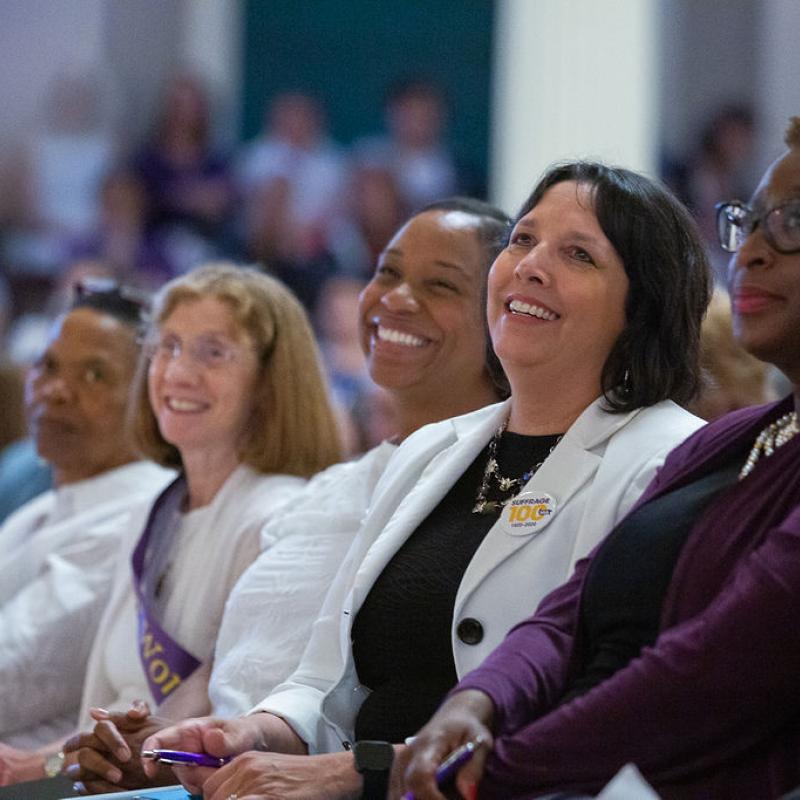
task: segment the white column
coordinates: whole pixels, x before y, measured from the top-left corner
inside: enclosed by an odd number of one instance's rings
[[[796,79],[800,72],[800,50],[797,46],[797,34],[800,29],[800,3],[796,0],[762,0],[760,27],[754,48],[760,56],[758,90],[756,97],[760,147],[757,156],[758,165],[757,174],[761,174],[772,161],[785,150],[783,136],[791,116],[800,116],[800,82]]]
[[[221,135],[229,140],[235,138],[238,131],[238,101],[241,91],[241,48],[242,4],[237,0],[184,0],[180,64],[204,78],[213,90],[216,98],[223,105],[217,118],[226,120]]]
[[[593,158],[651,173],[655,173],[658,96],[657,0],[498,0],[497,8],[490,170],[490,194],[495,202],[512,212],[521,204],[544,169],[554,161],[578,157]]]

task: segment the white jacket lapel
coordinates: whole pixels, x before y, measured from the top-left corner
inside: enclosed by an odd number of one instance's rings
[[[476,412],[484,418],[475,421],[473,414],[455,418],[422,433],[427,434],[417,454],[399,467],[396,476],[389,476],[394,489],[405,482],[403,477],[418,476],[402,498],[377,498],[366,520],[362,533],[369,527],[368,538],[372,543],[365,555],[353,582],[352,611],[356,612],[374,583],[388,562],[419,525],[439,503],[481,451],[507,415],[507,402]]]
[[[470,563],[461,582],[456,602],[456,609],[494,568],[539,535],[547,535],[548,525],[554,520],[580,488],[593,477],[601,462],[601,454],[594,451],[638,413],[618,415],[603,411],[600,398],[591,404],[572,425],[544,463],[519,493],[530,493],[537,497],[549,496],[554,506],[553,514],[548,518],[547,525],[532,529],[522,529],[512,535],[506,531],[503,513],[484,539]]]

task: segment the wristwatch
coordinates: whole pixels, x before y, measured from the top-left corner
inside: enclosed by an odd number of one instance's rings
[[[362,800],[385,800],[388,791],[389,777],[394,755],[394,748],[390,743],[382,741],[361,740],[355,743],[353,747],[353,751],[356,770],[363,776],[364,784]]]
[[[64,765],[65,759],[65,754],[63,750],[58,751],[60,752],[47,756],[44,763],[44,772],[47,778],[53,778],[60,774]]]

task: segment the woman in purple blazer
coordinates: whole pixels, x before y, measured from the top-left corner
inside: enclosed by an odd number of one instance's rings
[[[789,150],[768,169],[749,204],[731,202],[718,207],[721,246],[732,253],[729,280],[736,336],[749,352],[781,369],[791,380],[795,393],[779,403],[734,412],[699,431],[674,451],[632,512],[587,559],[580,563],[570,581],[544,599],[535,616],[515,627],[482,666],[466,676],[396,764],[392,797],[409,788],[417,798],[443,798],[432,778],[436,767],[452,749],[481,735],[486,743],[456,777],[457,789],[464,798],[519,800],[567,791],[595,792],[627,762],[634,762],[663,798],[774,798],[800,783],[800,643],[796,616],[800,603],[800,442],[797,413],[800,408],[800,118],[794,117],[785,137]]]

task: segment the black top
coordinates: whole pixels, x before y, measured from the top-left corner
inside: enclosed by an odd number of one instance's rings
[[[578,668],[561,703],[567,702],[607,679],[637,656],[643,648],[654,643],[659,632],[661,612],[667,589],[682,548],[692,530],[713,501],[728,489],[734,490],[741,464],[738,460],[645,504],[618,524],[595,555],[586,576],[581,603],[579,640],[583,643],[576,657]]]
[[[353,627],[353,655],[360,683],[372,690],[359,711],[355,731],[357,740],[370,739],[399,743],[422,727],[457,680],[451,642],[451,632],[456,594],[466,568],[486,534],[498,519],[499,513],[481,515],[472,513],[488,457],[488,444],[438,505],[410,536],[381,573],[357,614]],[[496,455],[500,472],[506,477],[518,477],[547,457],[559,436],[530,437],[505,432],[499,442]]]

